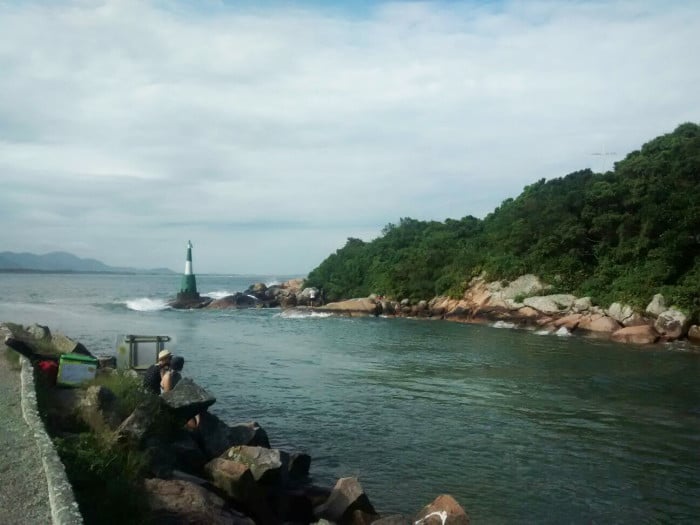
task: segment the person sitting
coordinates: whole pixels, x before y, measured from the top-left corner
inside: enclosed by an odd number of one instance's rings
[[[145,373],[143,379],[143,385],[146,391],[159,395],[161,391],[161,385],[162,377],[169,367],[172,359],[172,354],[169,350],[165,349],[159,352],[157,362],[149,367]]]
[[[181,373],[184,365],[184,358],[180,356],[176,356],[171,359],[170,368],[164,371],[160,385],[164,393],[171,390],[175,387],[182,377]]]

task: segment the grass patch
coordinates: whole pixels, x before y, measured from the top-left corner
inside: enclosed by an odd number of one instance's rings
[[[147,504],[142,486],[143,472],[149,461],[145,453],[121,446],[99,434],[85,432],[67,437],[60,437],[53,439],[59,454],[66,468],[66,473],[75,493],[85,523],[124,524],[145,524],[150,523]]]
[[[148,453],[117,441],[115,434],[107,425],[91,425],[91,429],[82,420],[78,427],[70,429],[49,428],[58,453],[65,467],[67,476],[74,490],[75,496],[85,523],[146,525],[152,523],[143,487],[143,480],[150,461]],[[140,378],[118,372],[96,376],[94,380],[84,385],[83,389],[93,385],[103,386],[114,392],[116,399],[116,410],[122,420],[131,414],[136,406],[148,399],[149,395],[141,387]],[[51,393],[57,391],[40,378],[37,382],[37,398],[44,414],[53,401]]]
[[[114,393],[117,399],[117,410],[121,418],[125,418],[133,412],[135,408],[149,398],[150,394],[144,391],[141,378],[133,376],[120,371],[110,374],[100,374],[89,384],[104,386]]]

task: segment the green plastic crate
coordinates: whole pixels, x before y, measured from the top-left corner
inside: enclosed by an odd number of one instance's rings
[[[98,361],[94,358],[79,354],[61,354],[59,361],[59,366],[57,378],[57,384],[63,386],[77,386],[94,378],[96,373]]]

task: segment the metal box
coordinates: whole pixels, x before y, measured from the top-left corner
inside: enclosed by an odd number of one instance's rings
[[[57,378],[57,384],[61,386],[78,386],[83,383],[94,379],[96,373],[98,361],[92,357],[79,354],[62,354],[59,359],[59,364]]]
[[[118,369],[129,369],[144,370],[157,361],[158,353],[165,348],[165,343],[171,340],[169,336],[124,335],[118,338],[116,352]]]

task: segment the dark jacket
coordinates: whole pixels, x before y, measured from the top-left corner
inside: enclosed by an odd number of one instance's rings
[[[143,385],[146,390],[155,394],[160,395],[161,372],[161,367],[157,364],[153,364],[148,368],[143,377]]]

